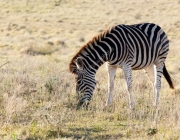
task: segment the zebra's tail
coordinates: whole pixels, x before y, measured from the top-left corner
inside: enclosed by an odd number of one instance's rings
[[[163,70],[163,74],[169,85],[171,89],[174,89],[174,85],[170,76],[164,64]]]

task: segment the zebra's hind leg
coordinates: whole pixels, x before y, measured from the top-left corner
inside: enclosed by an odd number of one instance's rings
[[[163,73],[164,61],[159,61],[156,66],[156,90],[157,90],[155,94],[155,101],[154,106],[157,108],[159,105],[159,94],[161,87],[161,78]]]
[[[153,106],[155,107],[153,111],[153,127],[156,127],[159,111],[159,94],[161,86],[161,78],[163,70],[164,63],[162,62],[160,63],[156,64],[158,65],[153,65],[155,64],[148,66],[150,67],[145,68],[145,72],[146,71],[148,76],[153,84],[154,90],[154,102]]]
[[[127,64],[126,63],[123,67],[124,75],[125,75],[125,79],[127,84],[127,88],[129,97],[129,101],[130,107],[132,110],[136,107],[135,106],[134,100],[132,94],[132,70],[131,65]]]
[[[112,66],[108,64],[107,64],[108,78],[108,95],[107,99],[106,106],[111,106],[112,105],[113,97],[112,92],[113,94],[114,85],[114,81],[116,73],[116,71],[117,67]]]
[[[156,66],[153,64],[151,65],[146,68],[145,69],[147,75],[152,83],[154,91],[154,99],[155,99],[153,104],[156,108],[157,104],[157,98],[156,100],[157,96],[156,98],[157,92],[156,83],[157,79],[156,81],[157,77],[157,73]]]
[[[164,64],[163,63],[159,63],[156,65],[153,64],[151,65],[146,68],[145,69],[146,72],[148,76],[153,84],[154,92],[154,102],[153,104],[155,108],[158,108],[159,104],[159,94],[161,87],[161,77],[163,72],[163,68]]]

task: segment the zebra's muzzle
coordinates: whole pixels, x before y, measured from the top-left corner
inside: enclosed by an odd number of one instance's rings
[[[88,110],[89,102],[87,99],[86,101],[82,102],[83,101],[78,101],[78,103],[76,109],[76,110],[80,110],[78,109],[82,108],[86,110]]]

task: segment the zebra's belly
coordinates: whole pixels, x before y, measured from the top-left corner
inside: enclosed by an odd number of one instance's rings
[[[143,69],[154,63],[156,60],[156,58],[152,59],[153,58],[149,59],[143,59],[145,60],[139,59],[134,59],[131,66],[133,70],[138,70]]]
[[[128,59],[124,61],[116,61],[116,63],[114,63],[110,61],[108,61],[108,65],[110,65],[116,67],[123,68],[124,65],[128,63],[132,64],[131,65],[131,68],[134,70],[138,70],[143,69],[149,66],[150,65],[154,64],[158,59],[158,55],[157,57],[144,57],[143,60],[140,56],[139,58],[135,57],[131,60]]]
[[[132,70],[140,70],[145,68],[149,66],[150,65],[145,65],[147,66],[139,67],[132,67]]]
[[[133,62],[132,61],[131,66],[132,70],[140,70],[145,68],[154,63],[154,61],[152,61],[148,63],[139,63],[141,64]],[[111,62],[107,62],[109,66],[110,65],[114,67],[124,68],[122,67],[127,63],[125,62],[113,64]]]

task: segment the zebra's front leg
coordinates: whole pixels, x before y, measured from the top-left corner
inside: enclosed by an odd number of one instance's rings
[[[108,98],[107,96],[106,106],[108,106],[112,105],[113,97],[112,92],[113,94],[114,86],[114,81],[116,73],[116,70],[117,68],[107,64],[108,78]]]
[[[133,100],[132,91],[132,70],[130,65],[126,64],[123,66],[124,76],[125,74],[125,79],[127,84],[127,88],[128,92],[129,100],[130,109],[134,109],[135,107],[134,98]]]

